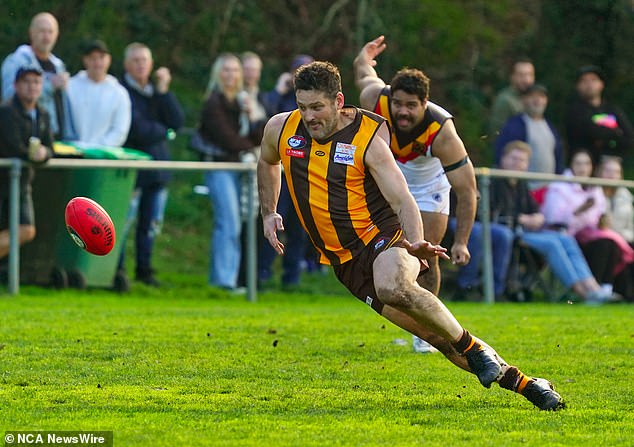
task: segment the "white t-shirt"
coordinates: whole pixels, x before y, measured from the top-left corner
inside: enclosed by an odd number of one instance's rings
[[[131,102],[128,92],[118,81],[115,77],[109,75],[101,82],[95,82],[88,77],[86,71],[82,70],[70,79],[67,91],[71,106],[71,112],[79,142],[103,146],[121,147],[127,138],[131,122]]]

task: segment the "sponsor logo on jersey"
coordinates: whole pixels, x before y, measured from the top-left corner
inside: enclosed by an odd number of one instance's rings
[[[306,155],[304,151],[300,149],[296,149],[288,148],[286,150],[286,155],[292,157],[301,158],[305,158]]]
[[[325,152],[320,150],[319,150],[315,152],[316,155],[320,157],[324,156],[325,154]]]
[[[335,153],[333,159],[335,163],[350,165],[354,165],[354,154],[356,150],[356,146],[349,144],[338,142],[335,147]]]

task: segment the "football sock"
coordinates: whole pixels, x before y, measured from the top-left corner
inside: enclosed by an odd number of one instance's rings
[[[457,342],[453,343],[453,345],[458,352],[462,355],[469,351],[473,350],[478,351],[482,349],[482,345],[476,341],[466,329],[463,329],[463,333],[461,337]]]
[[[498,380],[498,384],[503,388],[522,394],[526,386],[534,380],[523,373],[517,368],[513,366],[509,366],[507,370],[502,377]]]

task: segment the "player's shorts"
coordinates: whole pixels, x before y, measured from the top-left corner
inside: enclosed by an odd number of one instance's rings
[[[31,185],[21,185],[19,201],[19,223],[22,225],[35,225],[35,217],[31,189]],[[0,229],[9,229],[9,220],[10,202],[8,190],[7,193],[0,195]]]
[[[417,184],[409,184],[408,187],[415,199],[420,211],[444,214],[448,216],[450,208],[450,192],[451,186],[445,174],[434,177],[423,183]]]
[[[365,248],[360,254],[354,257],[349,261],[343,264],[333,266],[333,269],[338,279],[353,295],[370,306],[381,315],[384,305],[378,298],[374,285],[373,272],[373,263],[379,254],[391,247],[402,247],[404,238],[401,228],[392,231],[388,231],[378,234]],[[428,270],[428,266],[426,262],[421,260],[421,274]]]

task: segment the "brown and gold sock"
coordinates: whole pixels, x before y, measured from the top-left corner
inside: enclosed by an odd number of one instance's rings
[[[534,380],[523,373],[517,368],[513,366],[509,366],[507,370],[502,377],[498,380],[498,384],[503,388],[522,394],[527,385]]]
[[[482,349],[482,345],[476,341],[466,329],[463,329],[463,333],[461,337],[457,342],[453,343],[454,348],[462,355],[463,355],[469,351],[472,350],[478,351]]]

